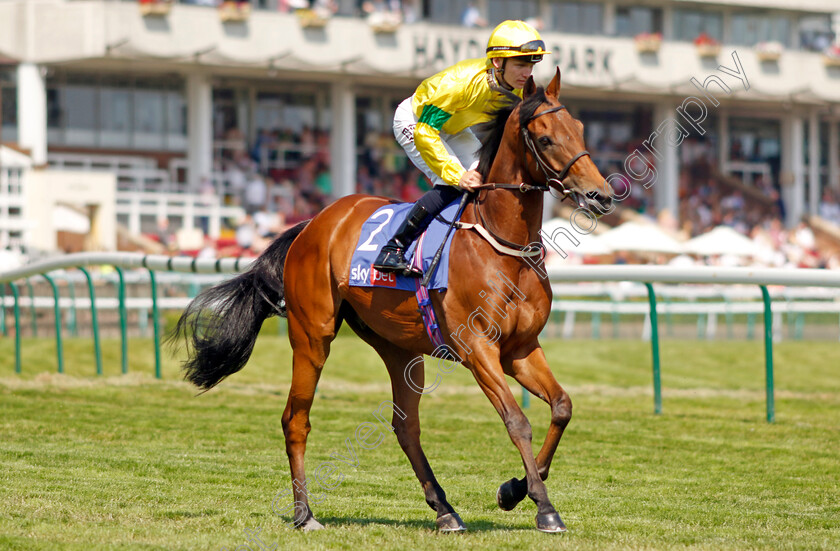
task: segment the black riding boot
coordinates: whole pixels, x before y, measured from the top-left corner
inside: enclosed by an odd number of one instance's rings
[[[395,234],[381,250],[373,265],[375,269],[381,272],[396,272],[409,277],[422,277],[422,272],[411,267],[407,262],[404,256],[407,249],[411,244],[426,228],[431,220],[427,221],[428,211],[421,205],[415,204],[397,230]]]

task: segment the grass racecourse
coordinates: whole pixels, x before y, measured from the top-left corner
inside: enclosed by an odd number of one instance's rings
[[[764,422],[763,348],[761,342],[662,342],[664,415],[653,416],[649,346],[637,341],[546,341],[545,349],[557,378],[573,396],[574,416],[560,445],[546,486],[570,532],[562,536],[541,534],[534,529],[535,505],[527,499],[510,513],[499,510],[493,497],[499,484],[524,470],[496,412],[464,369],[450,374],[421,403],[424,448],[440,482],[470,530],[465,534],[439,535],[410,466],[392,434],[372,451],[355,446],[358,467],[339,462],[340,484],[321,493],[313,511],[328,530],[305,534],[290,529],[269,507],[276,494],[290,488],[290,478],[280,422],[291,376],[289,345],[274,330],[263,335],[247,368],[201,397],[179,378],[177,360],[167,357],[162,382],[154,379],[151,341],[132,340],[130,375],[119,376],[118,342],[103,342],[106,377],[95,378],[91,340],[66,340],[66,375],[56,375],[53,342],[24,340],[23,375],[13,374],[13,340],[0,338],[0,550],[172,549],[177,550],[261,549],[248,535],[257,533],[267,549],[436,549],[840,549],[840,343],[790,342],[776,345],[776,424]],[[307,458],[309,473],[333,454],[346,454],[346,442],[390,393],[386,372],[373,351],[355,337],[341,335],[334,344],[314,403]],[[534,398],[528,411],[536,445],[542,442],[548,423],[548,407]]]

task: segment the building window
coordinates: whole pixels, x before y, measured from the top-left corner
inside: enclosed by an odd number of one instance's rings
[[[60,100],[63,106],[64,138],[67,145],[86,147],[98,146],[97,133],[99,125],[98,108],[98,90],[94,80],[87,75],[69,75],[66,84],[61,91]]]
[[[99,115],[101,124],[100,129],[100,141],[114,148],[128,148],[131,144],[132,110],[132,94],[130,82],[127,78],[118,78],[110,79],[104,77],[100,88]]]
[[[487,3],[488,13],[487,19],[490,25],[495,26],[503,21],[512,19],[517,20],[526,20],[536,18],[539,13],[539,6],[537,0],[489,0]]]
[[[638,7],[616,7],[616,35],[629,37],[638,35],[644,33],[663,33],[662,9],[658,8]]]
[[[778,42],[786,46],[789,45],[790,23],[786,16],[756,12],[734,13],[732,19],[732,44],[751,46],[761,42]]]
[[[106,149],[167,150],[185,151],[187,138],[184,83],[176,79],[82,74],[59,73],[47,79],[47,112],[48,144],[74,147],[94,147]]]
[[[431,22],[450,25],[456,25],[460,24],[463,15],[467,8],[474,3],[469,0],[430,0],[427,5],[428,12],[427,17]]]
[[[55,79],[48,77],[46,85],[47,107],[47,136],[48,144],[64,144],[63,124],[63,109],[64,105],[61,99],[61,89]]]
[[[551,3],[551,30],[565,33],[590,35],[597,34],[603,34],[603,7],[600,3],[578,2]]]
[[[135,85],[132,101],[134,107],[133,134],[133,146],[138,149],[159,150],[164,148],[165,134],[165,89],[162,84],[154,81],[138,79]]]
[[[187,133],[187,108],[185,95],[182,90],[170,90],[165,92],[166,102],[166,149],[177,151],[186,151],[188,143]]]
[[[0,142],[17,142],[17,99],[16,74],[14,70],[0,70]]]
[[[283,136],[300,135],[305,128],[311,129],[316,127],[316,115],[315,94],[276,92],[263,91],[257,93],[255,108],[255,119],[258,123],[258,130],[268,130],[278,133]]]
[[[695,10],[676,9],[674,12],[674,39],[684,41],[693,41],[699,36],[704,33],[717,41],[722,41],[723,37],[723,29],[722,14],[716,12]]]
[[[834,39],[834,34],[831,30],[831,20],[829,16],[825,16],[813,15],[800,18],[797,27],[799,37],[799,41],[802,48],[809,51],[823,51],[831,45]]]
[[[730,159],[734,161],[759,162],[769,162],[778,161],[781,154],[781,127],[779,121],[775,120],[739,118],[733,116],[730,120]]]

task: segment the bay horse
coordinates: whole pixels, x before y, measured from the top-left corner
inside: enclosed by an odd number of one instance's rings
[[[378,208],[394,202],[382,197],[351,195],[337,200],[312,219],[286,231],[273,242],[248,271],[201,293],[187,307],[170,339],[187,341],[188,358],[184,364],[185,378],[205,391],[242,368],[249,358],[263,321],[274,314],[287,315],[289,339],[293,350],[292,381],[282,421],[293,486],[295,526],[306,530],[323,529],[309,507],[304,460],[311,405],[332,342],[343,320],[384,359],[391,381],[394,408],[392,428],[422,487],[427,504],[437,513],[436,523],[440,531],[460,531],[466,528],[434,476],[420,443],[419,404],[424,383],[422,368],[407,376],[406,366],[419,356],[433,354],[435,347],[425,331],[413,292],[377,287],[349,287],[350,261],[364,221]],[[526,477],[502,483],[495,498],[502,509],[511,510],[527,496],[537,504],[536,526],[543,532],[563,532],[567,529],[548,497],[545,482],[554,453],[572,414],[571,399],[552,374],[537,338],[549,317],[551,299],[550,283],[536,272],[543,260],[499,253],[481,233],[462,229],[454,232],[451,247],[448,290],[430,293],[446,345],[471,373],[502,419],[524,465]],[[523,252],[528,244],[539,244],[544,192],[551,188],[583,207],[595,207],[607,213],[613,192],[584,149],[583,126],[560,104],[560,73],[558,68],[547,89],[537,88],[531,77],[523,89],[523,100],[504,106],[486,126],[491,129],[481,148],[479,169],[488,187],[477,192],[460,220],[481,225],[497,240]],[[506,374],[551,406],[550,426],[538,455],[533,455],[531,426],[506,382]],[[476,281],[489,281],[498,276],[509,283],[495,288],[496,301],[488,301],[486,292],[477,293]],[[469,318],[469,330],[459,327]]]

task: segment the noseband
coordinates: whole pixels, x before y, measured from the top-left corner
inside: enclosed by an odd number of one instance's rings
[[[531,152],[535,159],[538,166],[546,179],[546,184],[545,189],[540,189],[545,192],[553,182],[558,187],[559,187],[565,198],[573,192],[566,188],[563,182],[572,167],[581,157],[591,155],[587,150],[582,150],[569,160],[559,173],[543,158],[535,144],[528,127],[531,122],[541,116],[567,109],[563,104],[534,114],[527,120],[520,127],[526,147]]]

